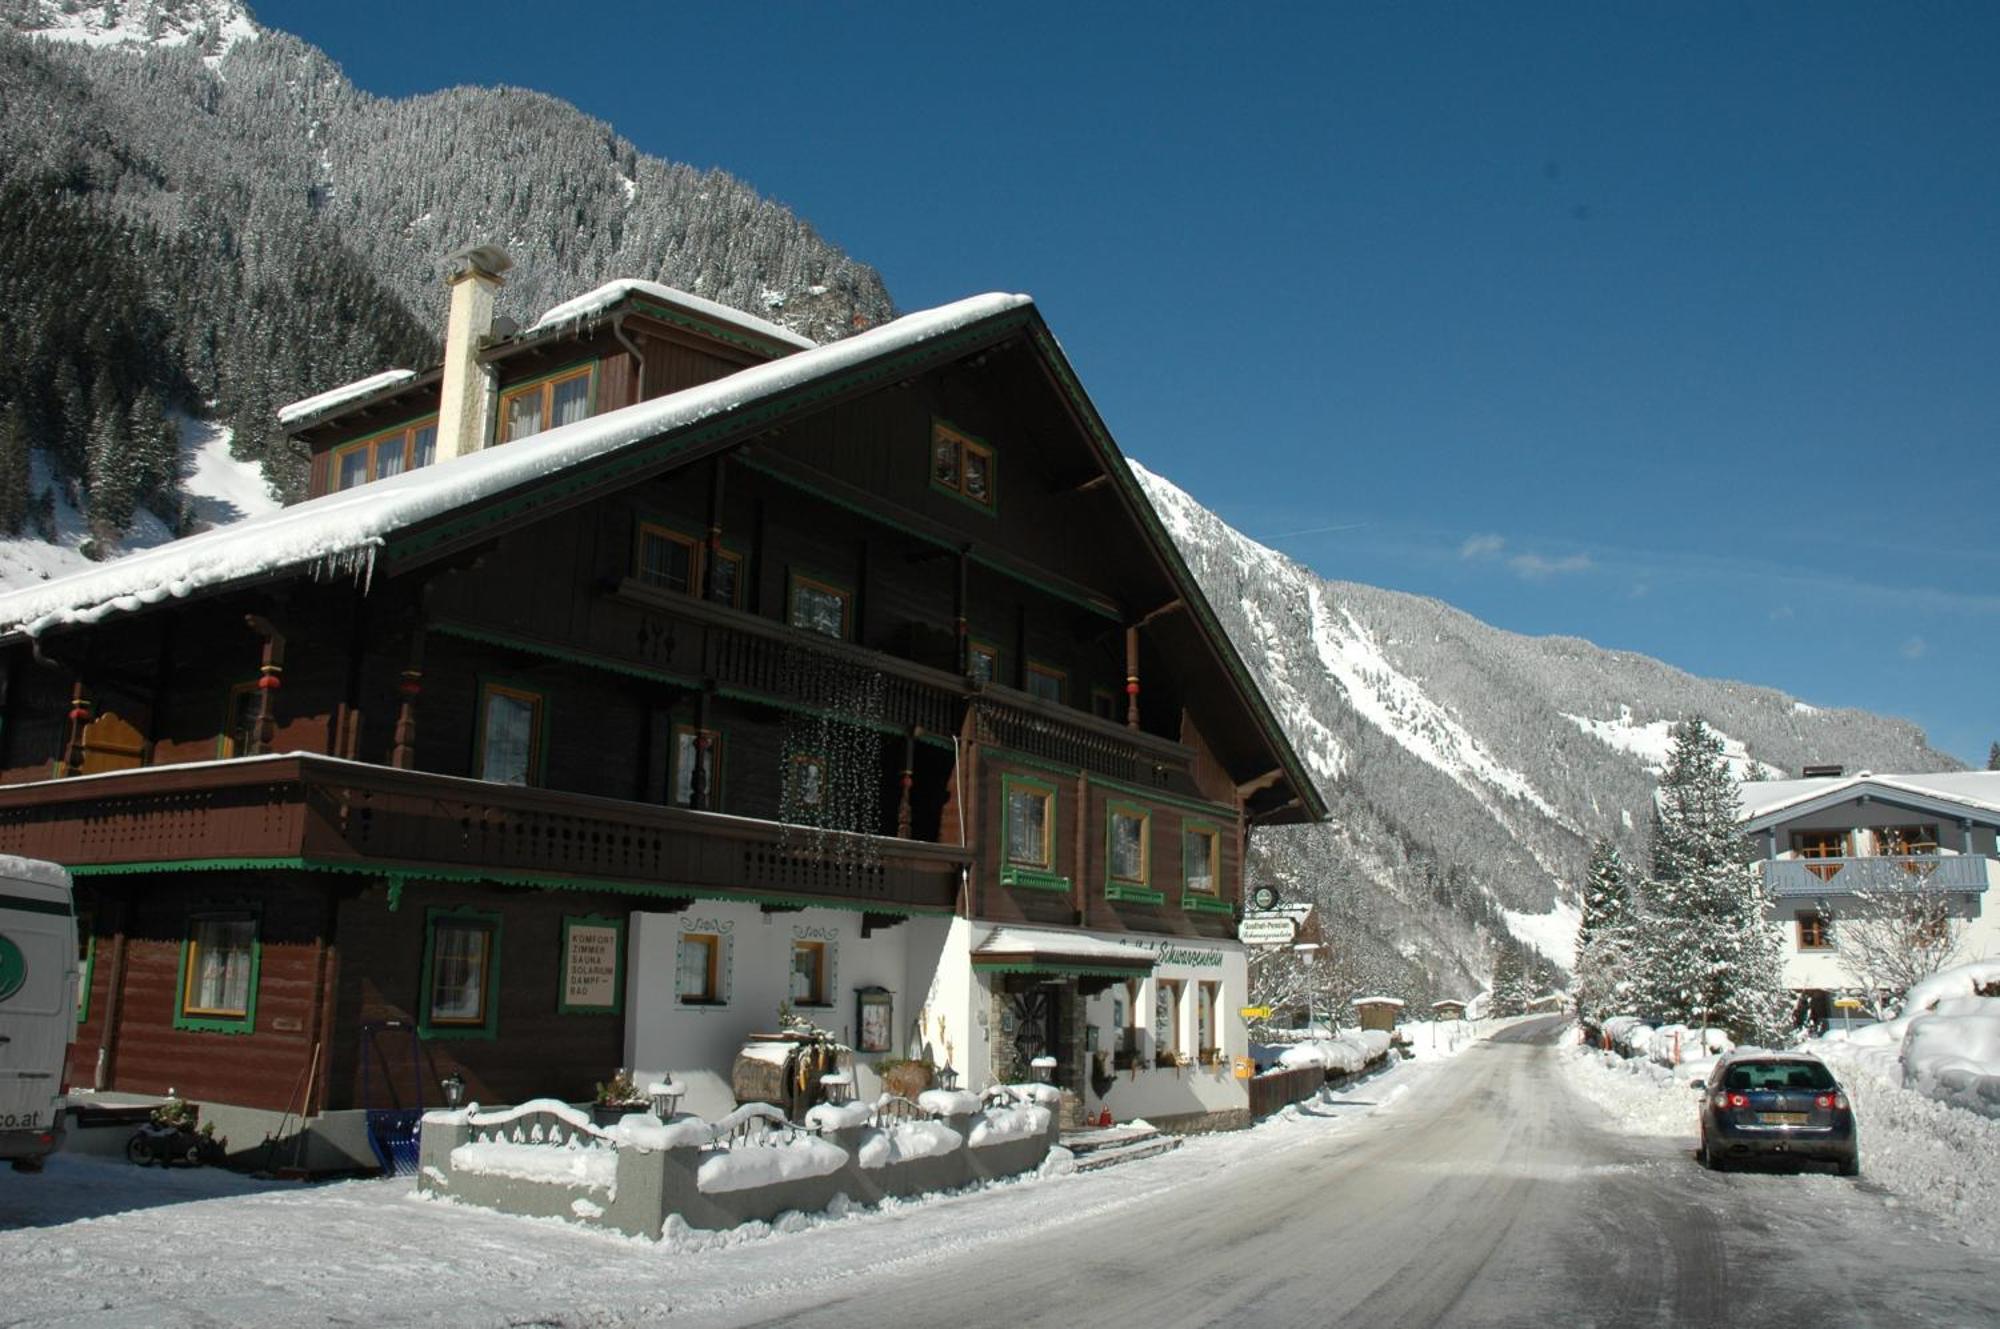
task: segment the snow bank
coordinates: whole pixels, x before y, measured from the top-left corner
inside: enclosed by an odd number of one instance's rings
[[[809,1109],[805,1118],[805,1124],[808,1128],[821,1131],[844,1129],[869,1125],[874,1109],[870,1105],[858,1103],[836,1104],[821,1103]]]
[[[948,1155],[966,1143],[959,1133],[937,1121],[908,1121],[887,1130],[872,1130],[864,1135],[857,1151],[856,1160],[859,1167],[872,1170],[916,1159]]]
[[[1934,1010],[1941,1001],[1956,998],[1977,998],[1979,989],[2000,987],[2000,960],[1980,960],[1941,971],[1911,988],[1904,1003],[1903,1014],[1909,1017]]]
[[[918,1106],[923,1110],[939,1117],[964,1116],[976,1113],[980,1107],[980,1098],[969,1091],[932,1089],[921,1092],[917,1100]]]
[[[970,1148],[986,1147],[1035,1137],[1046,1133],[1051,1121],[1050,1110],[1037,1105],[1021,1105],[1008,1107],[989,1107],[982,1112],[972,1126],[966,1142]]]
[[[627,1114],[609,1132],[618,1143],[644,1150],[661,1151],[676,1148],[701,1148],[714,1140],[714,1128],[707,1122],[695,1116],[680,1116],[669,1122],[662,1122],[649,1114]]]
[[[801,1136],[780,1142],[751,1144],[715,1151],[702,1161],[697,1171],[697,1186],[704,1194],[743,1190],[829,1175],[839,1170],[849,1160],[846,1151],[824,1140],[808,1136]]]
[[[1930,1097],[1989,1116],[2000,1117],[2000,999],[1964,998],[1942,1003],[1948,1006],[1976,1003],[1991,1009],[1976,1012],[1923,1015],[1911,1021],[1901,1051],[1905,1086]]]
[[[1332,1073],[1350,1074],[1359,1072],[1388,1052],[1391,1040],[1390,1032],[1377,1030],[1357,1030],[1292,1046],[1278,1056],[1278,1065],[1286,1070],[1317,1065]]]
[[[580,1186],[610,1192],[616,1185],[617,1154],[614,1149],[556,1146],[543,1143],[484,1142],[461,1145],[450,1152],[452,1170],[532,1182]]]

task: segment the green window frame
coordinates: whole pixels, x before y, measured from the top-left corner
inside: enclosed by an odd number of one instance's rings
[[[1214,823],[1190,819],[1182,822],[1181,833],[1182,887],[1181,907],[1192,912],[1233,913],[1235,908],[1224,896],[1222,889],[1222,829]],[[1195,885],[1198,878],[1192,873],[1190,847],[1198,840],[1206,843],[1207,887]]]
[[[541,787],[545,782],[547,757],[548,697],[544,691],[517,683],[493,679],[481,679],[477,696],[471,771],[473,778],[526,787]],[[499,776],[489,773],[488,763],[495,702],[506,702],[526,707],[528,714],[527,747],[519,767],[519,779],[508,778],[515,768],[511,765]]]
[[[502,914],[470,907],[439,907],[426,909],[424,948],[417,1005],[419,1037],[430,1040],[477,1039],[491,1040],[497,1037],[502,929]],[[437,1009],[438,981],[475,972],[478,977],[478,1010],[469,1016],[456,1013],[440,1016]],[[484,943],[476,957],[468,956],[460,937],[484,933]],[[447,944],[441,952],[440,933]],[[468,967],[467,960],[474,959],[477,967]]]
[[[1044,701],[1059,705],[1067,704],[1068,688],[1068,676],[1067,671],[1031,659],[1026,665],[1023,690],[1032,696]]]
[[[853,599],[851,590],[833,581],[792,569],[788,574],[786,602],[786,622],[792,627],[847,641],[851,636]],[[837,603],[839,614],[838,632],[829,631],[824,614],[824,599],[830,599]],[[824,597],[817,606],[812,600],[813,596]],[[802,601],[801,592],[808,597]]]
[[[596,413],[596,361],[591,361],[579,366],[570,366],[504,390],[500,395],[496,425],[496,444],[503,444],[535,436],[558,426],[552,422],[559,392],[570,385],[582,380],[582,414],[564,424],[589,418]],[[532,401],[533,417],[517,409]],[[528,427],[516,429],[517,423]]]
[[[172,1027],[177,1030],[229,1034],[254,1033],[261,964],[261,919],[255,911],[244,909],[212,909],[190,913],[180,949]],[[238,985],[240,975],[241,1003],[228,1003],[229,989]],[[241,942],[222,930],[244,928]],[[240,949],[242,959],[233,958]]]
[[[1139,804],[1114,800],[1106,804],[1105,842],[1105,896],[1108,900],[1155,904],[1164,902],[1164,893],[1150,887],[1151,861],[1151,810]],[[1117,872],[1121,822],[1137,822],[1139,860],[1136,874]]]
[[[434,461],[439,417],[434,414],[337,446],[331,450],[326,482],[329,492],[340,492],[408,470],[425,466]]]
[[[1072,878],[1056,871],[1056,848],[1060,843],[1058,790],[1054,784],[1030,777],[1003,773],[1001,777],[1002,823],[1000,880],[1003,885],[1031,889],[1068,892]],[[1027,857],[1016,858],[1014,851],[1017,797],[1043,804],[1040,862]]]
[[[566,915],[562,918],[561,946],[558,956],[558,970],[559,980],[557,1009],[559,1014],[622,1014],[624,989],[626,980],[625,957],[625,918],[593,914],[576,916]],[[571,933],[581,927],[600,929],[608,928],[614,931],[612,997],[610,1004],[575,1004],[571,1002],[570,973]]]
[[[80,912],[75,919],[79,942],[78,973],[78,987],[76,1005],[76,1023],[80,1026],[89,1020],[91,990],[94,974],[95,944],[94,915]]]
[[[981,439],[942,420],[933,420],[929,460],[931,488],[990,515],[997,511],[997,458],[993,447]]]

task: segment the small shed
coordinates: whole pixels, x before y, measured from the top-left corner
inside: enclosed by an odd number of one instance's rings
[[[1456,1021],[1465,1019],[1468,1002],[1456,999],[1446,999],[1432,1003],[1433,1018],[1438,1021],[1451,1020]]]
[[[1405,1004],[1402,1000],[1385,996],[1356,997],[1352,1003],[1358,1025],[1365,1030],[1393,1031]]]

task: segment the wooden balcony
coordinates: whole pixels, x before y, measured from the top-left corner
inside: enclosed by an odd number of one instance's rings
[[[783,903],[825,903],[890,913],[950,911],[970,855],[959,847],[845,833],[381,767],[309,754],[285,754],[0,787],[0,852],[49,859],[74,868],[290,866],[396,876],[430,876],[620,890],[661,897],[741,898]]]
[[[1765,887],[1774,898],[1810,898],[1866,891],[1877,892],[1938,891],[1984,893],[2000,874],[2000,861],[1976,854],[1776,859],[1761,864]]]
[[[957,734],[967,705],[974,709],[977,739],[1089,772],[1152,787],[1166,787],[1192,770],[1193,750],[1182,744],[997,684],[981,684],[963,676],[627,579],[616,590],[620,598],[697,626],[703,631],[702,670],[720,689],[830,712],[897,731],[915,728],[937,735]]]

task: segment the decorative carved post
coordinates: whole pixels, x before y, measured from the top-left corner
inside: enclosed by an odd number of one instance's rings
[[[1127,705],[1126,724],[1128,728],[1136,729],[1140,727],[1139,698],[1140,689],[1139,668],[1139,642],[1137,625],[1126,628],[1126,681]]]
[[[912,839],[912,800],[914,753],[914,731],[905,731],[896,828],[897,838]]]
[[[84,761],[85,732],[91,720],[94,708],[83,678],[78,675],[73,684],[70,706],[67,715],[67,735],[64,752],[62,774],[67,777],[81,774]]]
[[[285,636],[267,619],[255,614],[246,616],[246,624],[265,638],[257,682],[258,706],[250,748],[251,756],[269,753],[274,745],[276,722],[275,709],[276,695],[282,684]]]
[[[707,810],[709,805],[709,774],[711,766],[711,739],[709,731],[710,692],[705,688],[698,698],[697,705],[694,761],[690,775],[690,808],[697,810]]]
[[[398,684],[400,699],[389,765],[399,769],[413,769],[417,734],[417,702],[422,690],[425,625],[420,621],[412,628],[409,658]]]

